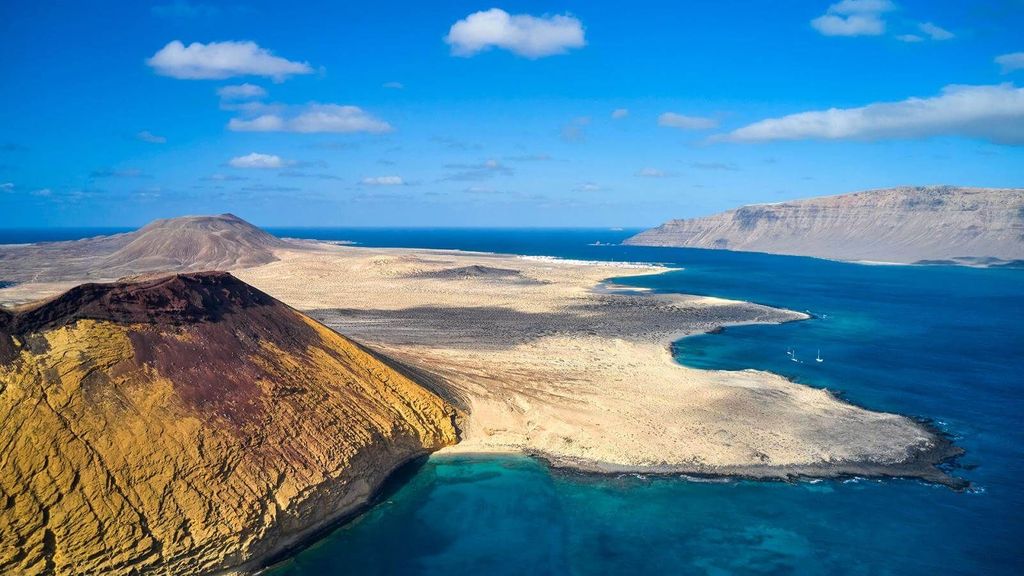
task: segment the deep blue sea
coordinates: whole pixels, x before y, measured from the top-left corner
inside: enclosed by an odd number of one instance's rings
[[[729,297],[811,312],[815,319],[782,325],[738,327],[678,341],[673,348],[679,362],[700,368],[770,370],[811,386],[826,387],[865,407],[931,419],[968,451],[952,472],[973,482],[964,493],[911,480],[848,480],[802,482],[696,481],[679,478],[597,477],[553,472],[531,458],[435,457],[395,479],[377,506],[270,571],[276,576],[351,574],[822,574],[892,575],[957,574],[1016,575],[1024,573],[1024,301],[1024,270],[855,265],[807,258],[697,250],[588,245],[595,242],[615,243],[631,234],[631,230],[270,229],[277,235],[354,241],[362,245],[466,249],[586,259],[655,262],[684,268],[667,274],[624,279],[619,282],[664,291]]]

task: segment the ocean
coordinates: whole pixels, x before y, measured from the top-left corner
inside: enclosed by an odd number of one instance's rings
[[[693,336],[672,344],[676,360],[689,366],[730,370],[753,368],[778,373],[810,386],[824,387],[859,405],[930,420],[967,451],[949,470],[972,483],[963,493],[913,480],[856,478],[781,482],[630,475],[592,476],[551,470],[528,457],[438,456],[398,473],[373,508],[269,571],[274,576],[353,574],[777,574],[816,575],[1019,574],[1024,572],[1024,416],[1024,270],[858,265],[806,258],[701,250],[612,246],[631,234],[632,230],[314,229],[269,229],[280,236],[356,241],[359,245],[464,249],[594,260],[655,262],[683,269],[660,275],[624,278],[617,282],[656,290],[733,298],[810,312],[812,320],[779,325],[734,327],[715,334]]]

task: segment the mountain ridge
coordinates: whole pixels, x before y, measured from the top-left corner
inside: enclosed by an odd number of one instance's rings
[[[981,264],[1024,259],[1024,188],[973,188],[950,186],[923,186],[890,188],[767,204],[752,204],[710,216],[670,221],[624,240],[626,245],[708,248],[809,256],[841,260],[915,263],[924,261]]]

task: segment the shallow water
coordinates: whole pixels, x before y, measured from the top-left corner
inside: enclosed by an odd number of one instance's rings
[[[394,483],[382,503],[271,571],[276,576],[347,574],[578,574],[663,573],[704,574],[1020,574],[1024,569],[1020,550],[1024,537],[1024,432],[1021,427],[1024,389],[1024,271],[944,267],[864,266],[801,258],[698,250],[588,246],[595,241],[618,242],[631,231],[583,230],[475,230],[277,229],[279,235],[356,241],[363,245],[450,248],[591,259],[659,262],[686,268],[682,271],[617,281],[662,291],[714,295],[810,311],[816,319],[783,325],[734,327],[718,334],[692,336],[673,345],[678,361],[702,368],[771,370],[812,386],[826,387],[865,407],[932,419],[968,451],[952,472],[972,481],[972,489],[962,493],[910,480],[860,480],[801,482],[695,481],[678,478],[595,477],[553,472],[531,458],[436,457]],[[813,361],[819,347],[824,362]]]
[[[432,458],[381,505],[274,570],[275,575],[347,574],[536,573],[604,574],[625,573],[750,574],[1019,574],[1022,568],[1020,542],[1024,542],[1024,491],[1018,481],[1024,469],[1024,436],[1020,430],[1024,371],[1024,271],[940,267],[864,266],[801,258],[697,250],[587,246],[594,241],[617,241],[630,233],[602,231],[337,230],[313,232],[312,237],[353,240],[365,245],[454,248],[593,259],[660,262],[684,267],[683,271],[618,281],[663,291],[715,295],[810,311],[816,319],[783,325],[738,327],[682,340],[673,346],[678,361],[701,368],[770,370],[809,385],[828,388],[863,406],[933,419],[968,451],[955,473],[972,481],[973,489],[962,493],[910,480],[856,480],[788,483],[740,481],[700,482],[676,478],[590,477],[551,472],[542,464],[526,458]],[[820,347],[823,363],[813,361]]]

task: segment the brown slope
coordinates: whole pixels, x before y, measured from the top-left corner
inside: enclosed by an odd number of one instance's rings
[[[231,214],[214,216],[188,216],[154,221],[135,232],[66,242],[55,242],[32,245],[0,246],[0,282],[46,282],[88,279],[111,279],[152,271],[177,272],[211,270],[227,270],[264,264],[276,260],[273,250],[285,246],[286,242]]]
[[[1010,260],[1024,259],[1024,189],[996,189],[937,186],[933,187],[904,187],[779,203],[746,206],[708,217],[672,221],[629,238],[624,243],[634,245],[691,247],[803,255],[844,260],[869,260],[909,263],[928,260],[959,260],[965,263],[985,263],[987,259]]]
[[[363,504],[389,472],[408,459],[456,442],[455,409],[395,369],[385,360],[226,273],[195,273],[142,282],[82,286],[46,303],[13,311],[0,311],[0,548],[0,573],[182,574],[249,567]]]

